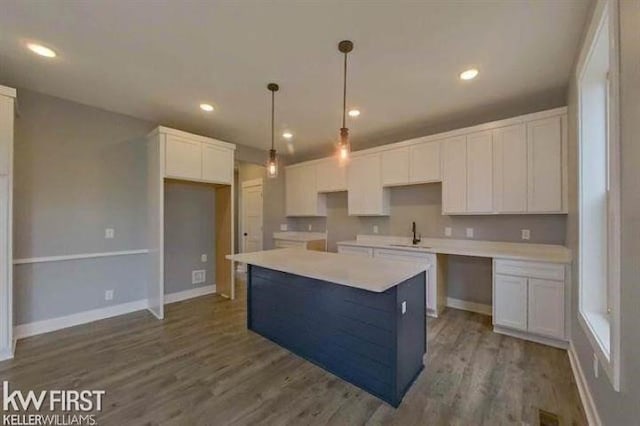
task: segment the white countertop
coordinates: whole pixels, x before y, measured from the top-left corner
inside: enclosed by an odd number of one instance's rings
[[[571,262],[571,252],[568,248],[558,245],[497,242],[490,241],[424,238],[417,246],[411,246],[411,238],[371,235],[358,235],[357,240],[337,242],[338,245],[402,250],[433,253],[506,259],[558,263],[566,264]]]
[[[348,256],[333,253],[287,248],[231,255],[226,255],[227,259],[275,270],[375,292],[383,292],[408,279],[428,269],[428,265],[424,264],[372,258]]]
[[[292,241],[305,241],[326,240],[326,233],[314,232],[308,232],[286,231],[281,232],[273,232],[273,239]]]

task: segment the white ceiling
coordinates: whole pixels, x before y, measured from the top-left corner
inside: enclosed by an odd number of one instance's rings
[[[167,1],[133,0],[66,1],[0,0],[0,83],[25,88],[238,143],[266,149],[269,143],[270,97],[265,85],[272,80],[282,85],[277,97],[277,128],[292,130],[296,152],[309,151],[336,142],[341,113],[342,56],[337,51],[337,42],[348,37],[356,44],[350,58],[348,105],[362,109],[360,118],[348,120],[354,146],[404,127],[417,125],[516,99],[565,92],[591,0],[344,1],[320,0]],[[26,41],[38,41],[57,50],[59,56],[51,61],[34,55],[24,48]],[[457,74],[471,66],[480,69],[479,77],[469,83],[460,81]],[[203,101],[216,106],[216,112],[207,115],[197,107]],[[279,138],[279,148],[284,151],[285,141]]]

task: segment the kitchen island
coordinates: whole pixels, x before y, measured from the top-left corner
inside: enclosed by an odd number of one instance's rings
[[[425,286],[427,265],[382,259],[358,258],[331,253],[294,249],[279,249],[227,256],[229,260],[247,263],[247,320],[248,328],[396,407],[423,368],[423,357],[426,351]]]

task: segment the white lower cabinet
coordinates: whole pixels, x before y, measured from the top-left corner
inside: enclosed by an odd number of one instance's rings
[[[494,324],[524,331],[527,331],[527,278],[502,275],[495,275],[494,292]]]
[[[564,282],[530,278],[528,284],[528,331],[534,333],[562,339],[565,337],[564,328]]]
[[[494,325],[559,340],[566,340],[565,325],[565,282],[564,265],[535,262],[524,262],[508,260],[495,260],[494,265],[494,304],[493,317]]]

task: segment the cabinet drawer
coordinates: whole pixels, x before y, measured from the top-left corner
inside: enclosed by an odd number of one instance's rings
[[[494,273],[498,274],[502,274],[552,280],[560,281],[564,281],[565,275],[565,268],[563,264],[557,264],[541,262],[515,261],[511,260],[495,260],[495,269]]]
[[[424,253],[391,249],[374,249],[374,257],[384,258],[389,259],[401,261],[415,262],[422,263],[431,263],[431,264],[435,262],[435,255],[428,253]]]
[[[301,248],[305,249],[307,245],[307,243],[303,241],[299,241],[279,240],[275,240],[275,248]]]
[[[338,246],[338,253],[342,254],[362,256],[365,257],[373,257],[373,249],[368,247],[346,246]]]

